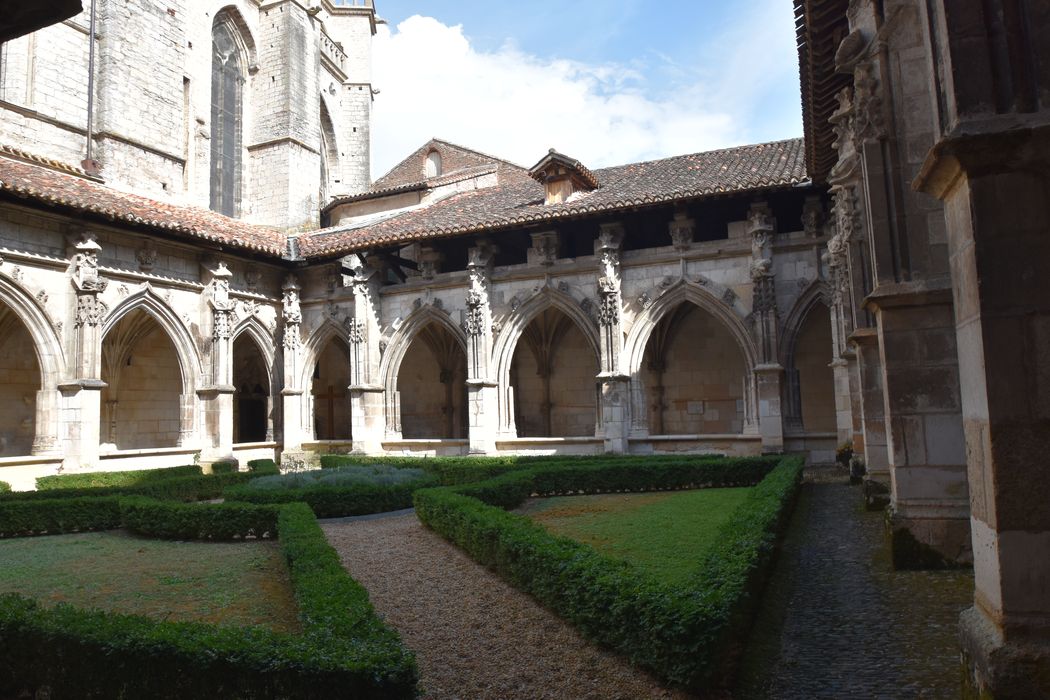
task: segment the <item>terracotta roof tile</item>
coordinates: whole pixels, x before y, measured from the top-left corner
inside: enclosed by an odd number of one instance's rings
[[[194,239],[203,240],[280,257],[286,253],[286,235],[278,229],[244,222],[198,207],[171,204],[116,190],[106,186],[96,179],[87,177],[79,169],[35,157],[11,147],[0,147],[0,192],[51,208],[63,208],[117,222],[150,228]]]
[[[801,138],[763,144],[744,146],[601,169],[594,172],[600,184],[598,189],[575,196],[565,203],[544,206],[544,188],[526,176],[511,178],[497,186],[456,195],[430,206],[416,209],[362,227],[338,226],[298,236],[299,253],[307,258],[337,255],[376,247],[560,219],[693,198],[794,185],[806,181],[804,144]]]

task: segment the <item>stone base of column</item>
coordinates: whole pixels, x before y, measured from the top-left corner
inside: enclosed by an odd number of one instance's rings
[[[349,389],[351,398],[352,446],[352,454],[379,455],[383,452],[382,442],[385,430],[385,396],[383,387],[376,385],[351,385]]]
[[[469,413],[469,444],[468,455],[487,455],[496,453],[496,437],[499,431],[496,412],[497,398],[496,393],[497,383],[486,380],[468,379],[466,383],[468,390],[467,406]]]
[[[964,684],[962,697],[975,700],[1016,700],[1050,697],[1050,629],[1044,630],[1045,634],[1038,639],[1007,641],[1001,629],[976,607],[963,612],[960,620]]]
[[[628,437],[631,426],[629,411],[630,379],[624,375],[604,373],[598,376],[601,387],[602,436],[604,440],[604,452],[615,454],[626,454],[629,449]]]
[[[891,531],[892,557],[894,568],[902,570],[922,570],[970,567],[973,563],[973,554],[968,514],[951,515],[923,514],[910,514],[895,509],[891,506],[889,510],[888,525]]]

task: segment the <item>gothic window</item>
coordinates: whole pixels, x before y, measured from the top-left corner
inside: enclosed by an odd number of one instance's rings
[[[426,157],[425,170],[425,175],[428,179],[440,176],[442,173],[442,159],[440,153],[435,150],[431,150]]]
[[[236,216],[240,198],[241,172],[241,128],[243,73],[243,57],[232,27],[229,22],[218,21],[213,28],[212,78],[211,95],[211,171],[210,208],[228,216]]]

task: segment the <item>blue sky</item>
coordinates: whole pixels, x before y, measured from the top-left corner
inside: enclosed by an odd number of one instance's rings
[[[790,0],[661,2],[638,0],[575,0],[536,2],[377,0],[377,13],[388,21],[375,40],[373,78],[377,90],[373,121],[373,175],[380,175],[433,135],[530,165],[552,146],[597,167],[801,135],[797,62]]]

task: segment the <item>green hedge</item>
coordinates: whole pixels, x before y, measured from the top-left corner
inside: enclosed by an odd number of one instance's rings
[[[436,475],[443,485],[455,485],[480,481],[509,472],[541,466],[577,466],[587,464],[636,464],[641,461],[648,465],[704,462],[723,459],[721,455],[655,455],[643,457],[624,455],[567,455],[533,456],[467,457],[372,457],[352,455],[321,455],[320,460],[323,469],[360,465],[388,465],[400,468],[419,468]]]
[[[133,487],[181,477],[201,475],[201,468],[197,465],[187,465],[168,468],[111,472],[92,472],[52,475],[36,478],[36,488],[41,490],[74,489],[108,487]]]
[[[428,526],[577,627],[584,636],[619,652],[667,681],[700,693],[730,674],[733,654],[746,635],[777,540],[798,489],[803,461],[799,458],[752,458],[685,463],[636,461],[634,466],[585,464],[575,467],[534,467],[475,484],[419,490],[414,497],[417,516]],[[552,535],[531,520],[500,509],[517,505],[531,494],[597,493],[611,491],[740,485],[761,480],[724,525],[715,544],[699,562],[687,586],[669,586],[626,562],[602,555],[588,545]]]
[[[0,697],[31,696],[39,690],[51,697],[115,698],[119,697],[182,698],[410,698],[415,697],[418,674],[412,653],[403,646],[397,634],[377,617],[363,588],[347,574],[307,506],[299,503],[276,508],[252,506],[189,505],[112,498],[104,499],[65,499],[51,504],[66,509],[92,500],[109,502],[118,522],[122,514],[139,523],[154,518],[166,524],[149,528],[165,536],[217,536],[223,518],[237,518],[244,530],[275,526],[291,577],[304,633],[291,636],[253,627],[220,627],[199,623],[178,623],[74,608],[63,604],[49,609],[16,595],[0,596]],[[45,501],[9,504],[38,509]]]
[[[251,537],[275,537],[277,533],[276,527],[279,508],[272,506],[263,506],[227,503],[221,504],[188,504],[133,496],[120,498],[120,518],[124,527],[139,534],[167,539],[206,540],[230,540]]]
[[[239,501],[258,504],[279,504],[299,502],[305,502],[318,517],[337,517],[368,514],[398,510],[412,507],[412,496],[417,489],[436,485],[436,479],[432,477],[401,484],[386,485],[358,484],[347,486],[318,485],[295,489],[275,489],[269,490],[255,489],[249,484],[230,487],[225,490],[224,496],[227,501]]]
[[[0,493],[8,493],[12,491],[12,489],[9,483],[5,481],[0,481]]]
[[[222,474],[238,472],[240,467],[236,461],[220,461],[212,464],[211,467],[212,474]]]
[[[120,508],[118,499],[113,497],[89,498],[0,502],[0,537],[7,537],[62,533],[115,528],[120,526]]]
[[[189,502],[221,498],[225,489],[231,485],[246,483],[264,472],[235,472],[223,474],[187,476],[165,479],[133,486],[90,487],[54,489],[45,491],[28,491],[0,494],[0,505],[13,501],[71,499],[89,497],[141,495],[162,500],[169,500]]]
[[[248,470],[256,475],[269,474],[274,474],[279,473],[279,467],[273,459],[265,458],[267,459],[260,459],[250,460],[247,462]]]

